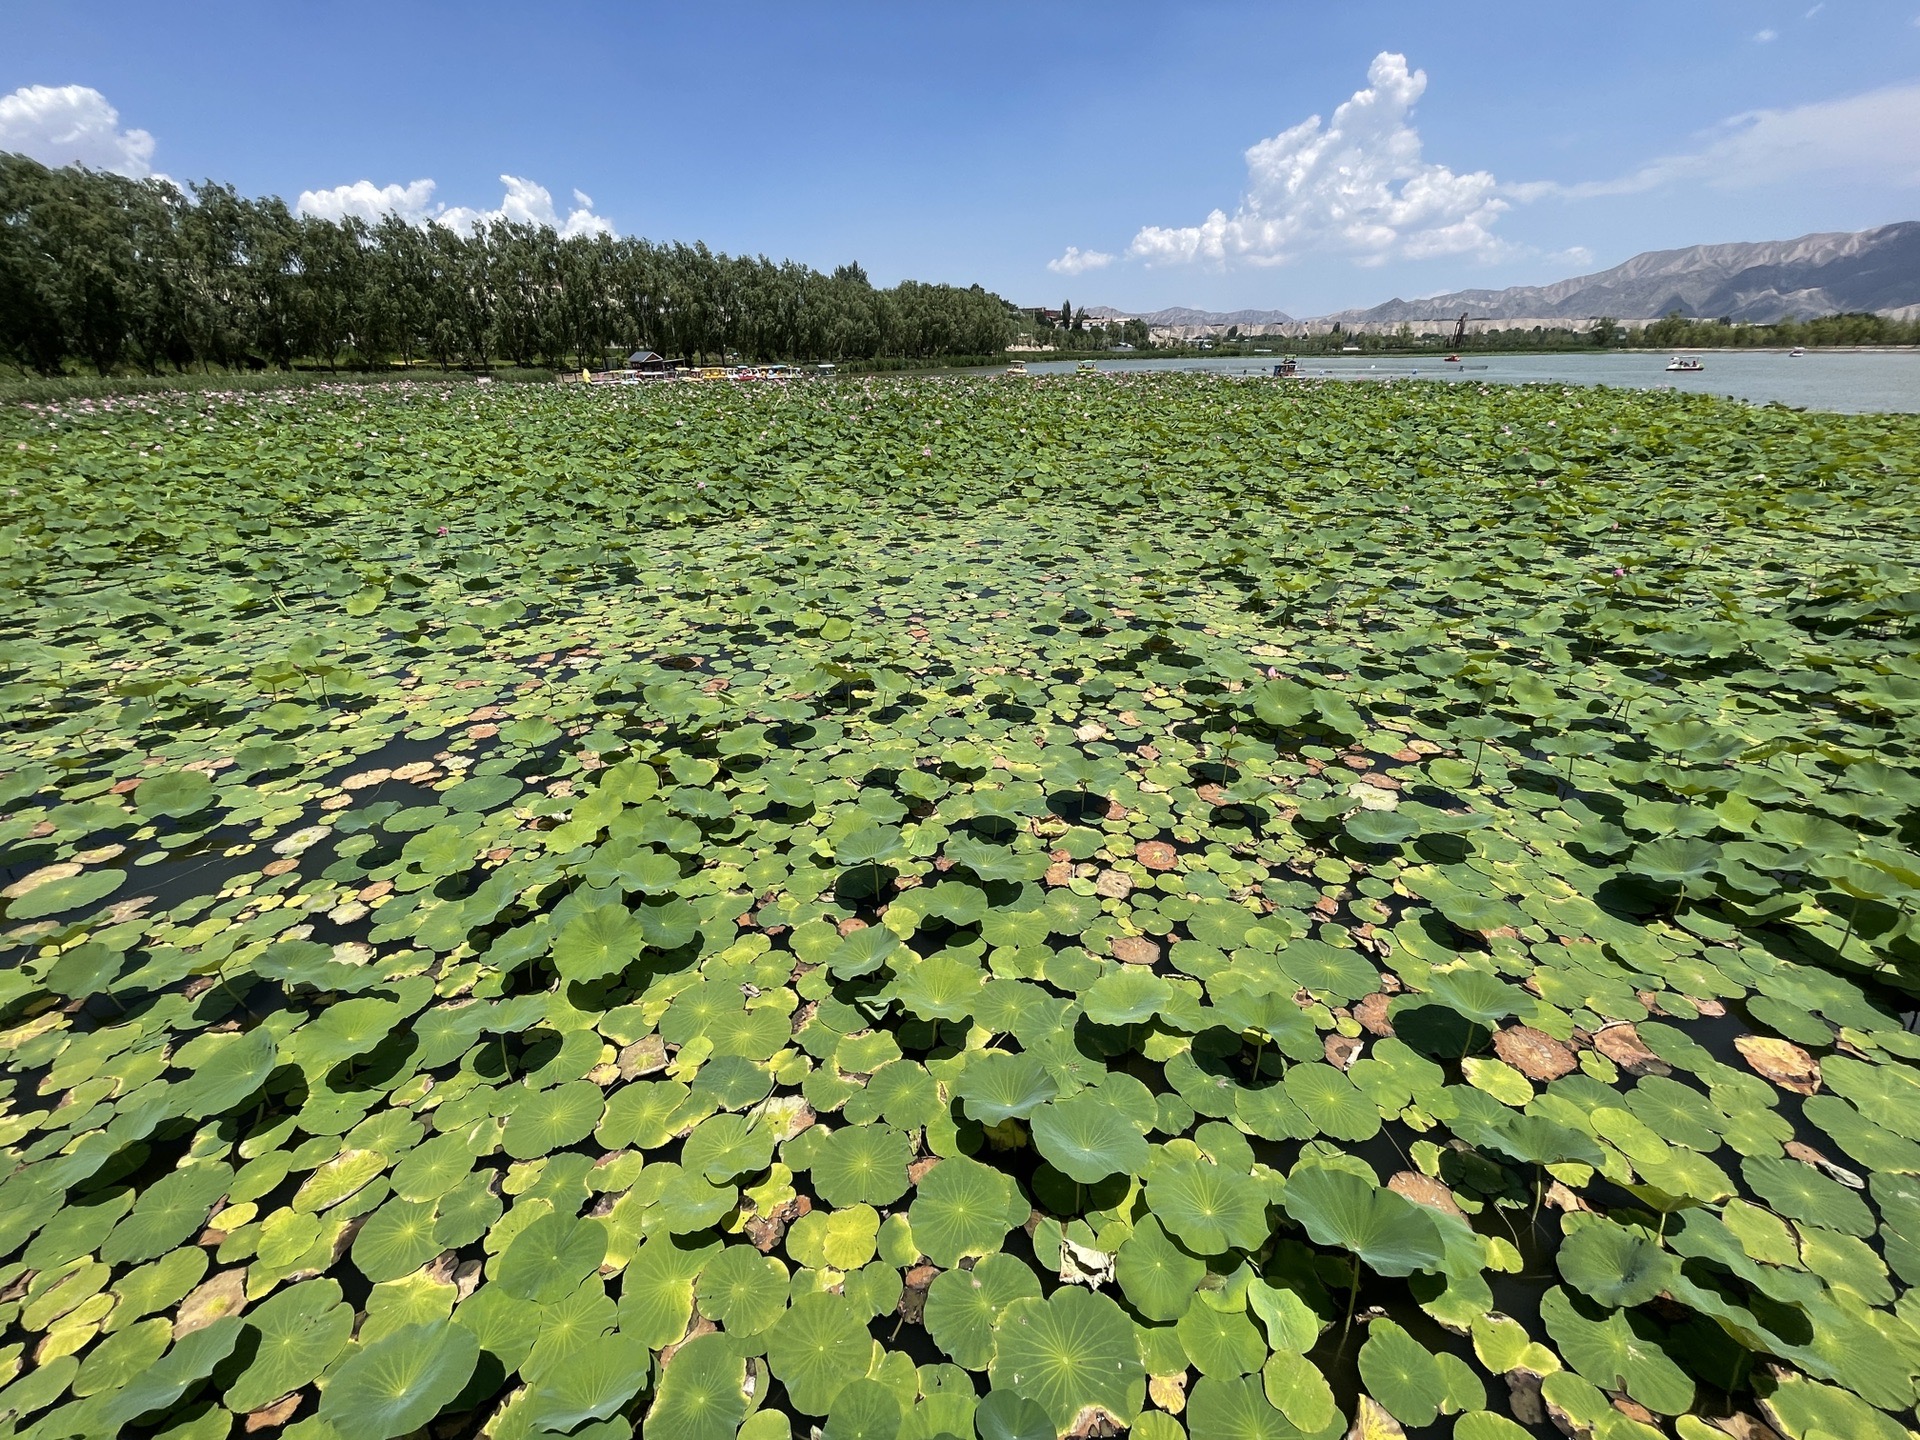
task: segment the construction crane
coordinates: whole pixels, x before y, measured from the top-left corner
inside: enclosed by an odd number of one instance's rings
[[[1448,343],[1449,359],[1457,359],[1459,350],[1464,340],[1469,321],[1477,321],[1497,318],[1485,316],[1474,316],[1467,312],[1462,312],[1455,320],[1453,333]],[[1419,317],[1419,323],[1443,322],[1452,317],[1444,316]]]

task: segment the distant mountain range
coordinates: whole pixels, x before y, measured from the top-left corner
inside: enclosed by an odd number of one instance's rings
[[[1232,312],[1211,312],[1182,307],[1175,307],[1143,313],[1126,312],[1103,306],[1084,307],[1084,312],[1089,318],[1106,319],[1120,317],[1142,319],[1151,327],[1222,326],[1264,326],[1296,323],[1294,317],[1278,310],[1240,310]]]
[[[1176,307],[1141,316],[1152,326],[1185,331],[1237,325],[1271,333],[1268,327],[1324,328],[1333,323],[1366,329],[1453,317],[1465,311],[1475,320],[1580,321],[1607,315],[1624,322],[1654,319],[1677,310],[1689,316],[1761,323],[1847,311],[1906,312],[1920,306],[1920,222],[1903,222],[1861,231],[1811,234],[1787,241],[1727,243],[1643,253],[1607,270],[1546,285],[1464,290],[1413,300],[1397,299],[1299,322],[1277,311],[1206,312]],[[1089,306],[1088,316],[1125,313]]]

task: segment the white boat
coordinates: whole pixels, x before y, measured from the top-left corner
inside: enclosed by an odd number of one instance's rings
[[[1027,375],[1026,362],[1022,359],[1015,359],[1008,367],[1005,373],[1010,376],[1023,376]]]
[[[1789,352],[1789,358],[1797,358],[1804,357],[1807,353],[1804,346],[1795,346]]]
[[[1665,367],[1666,371],[1673,373],[1700,373],[1704,371],[1704,364],[1699,358],[1688,356],[1674,356]]]

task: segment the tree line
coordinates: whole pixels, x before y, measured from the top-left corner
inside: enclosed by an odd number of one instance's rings
[[[1626,343],[1654,348],[1819,346],[1824,345],[1920,345],[1920,320],[1902,320],[1871,313],[1842,313],[1805,319],[1790,319],[1772,324],[1735,323],[1728,319],[1710,320],[1685,317],[1676,312],[1628,333]]]
[[[21,155],[0,152],[0,360],[45,376],[89,366],[100,374],[289,368],[297,361],[354,369],[429,362],[445,369],[514,365],[595,366],[637,347],[698,361],[734,355],[750,360],[831,361],[988,355],[1004,349],[1023,316],[983,288],[909,282],[877,289],[856,263],[825,273],[795,262],[717,253],[704,246],[601,235],[563,237],[550,227],[494,219],[467,232],[387,216],[378,223],[297,215],[278,197],[249,198],[211,181],[182,188],[163,178],[134,179],[77,167],[49,168]]]

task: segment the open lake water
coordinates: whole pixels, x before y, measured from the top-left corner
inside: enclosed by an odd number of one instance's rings
[[[1463,365],[1444,364],[1439,357],[1308,356],[1299,358],[1299,374],[1304,378],[1373,379],[1420,378],[1465,383],[1516,383],[1549,382],[1608,385],[1625,388],[1691,390],[1820,410],[1850,412],[1920,411],[1920,352],[1815,352],[1795,358],[1782,351],[1687,352],[1701,357],[1706,369],[1698,374],[1666,373],[1670,352],[1613,352],[1600,354],[1468,355]],[[1274,357],[1103,360],[1096,363],[1105,372],[1176,370],[1269,375],[1284,351],[1277,348]],[[1030,375],[1071,372],[1075,361],[1029,361]]]

